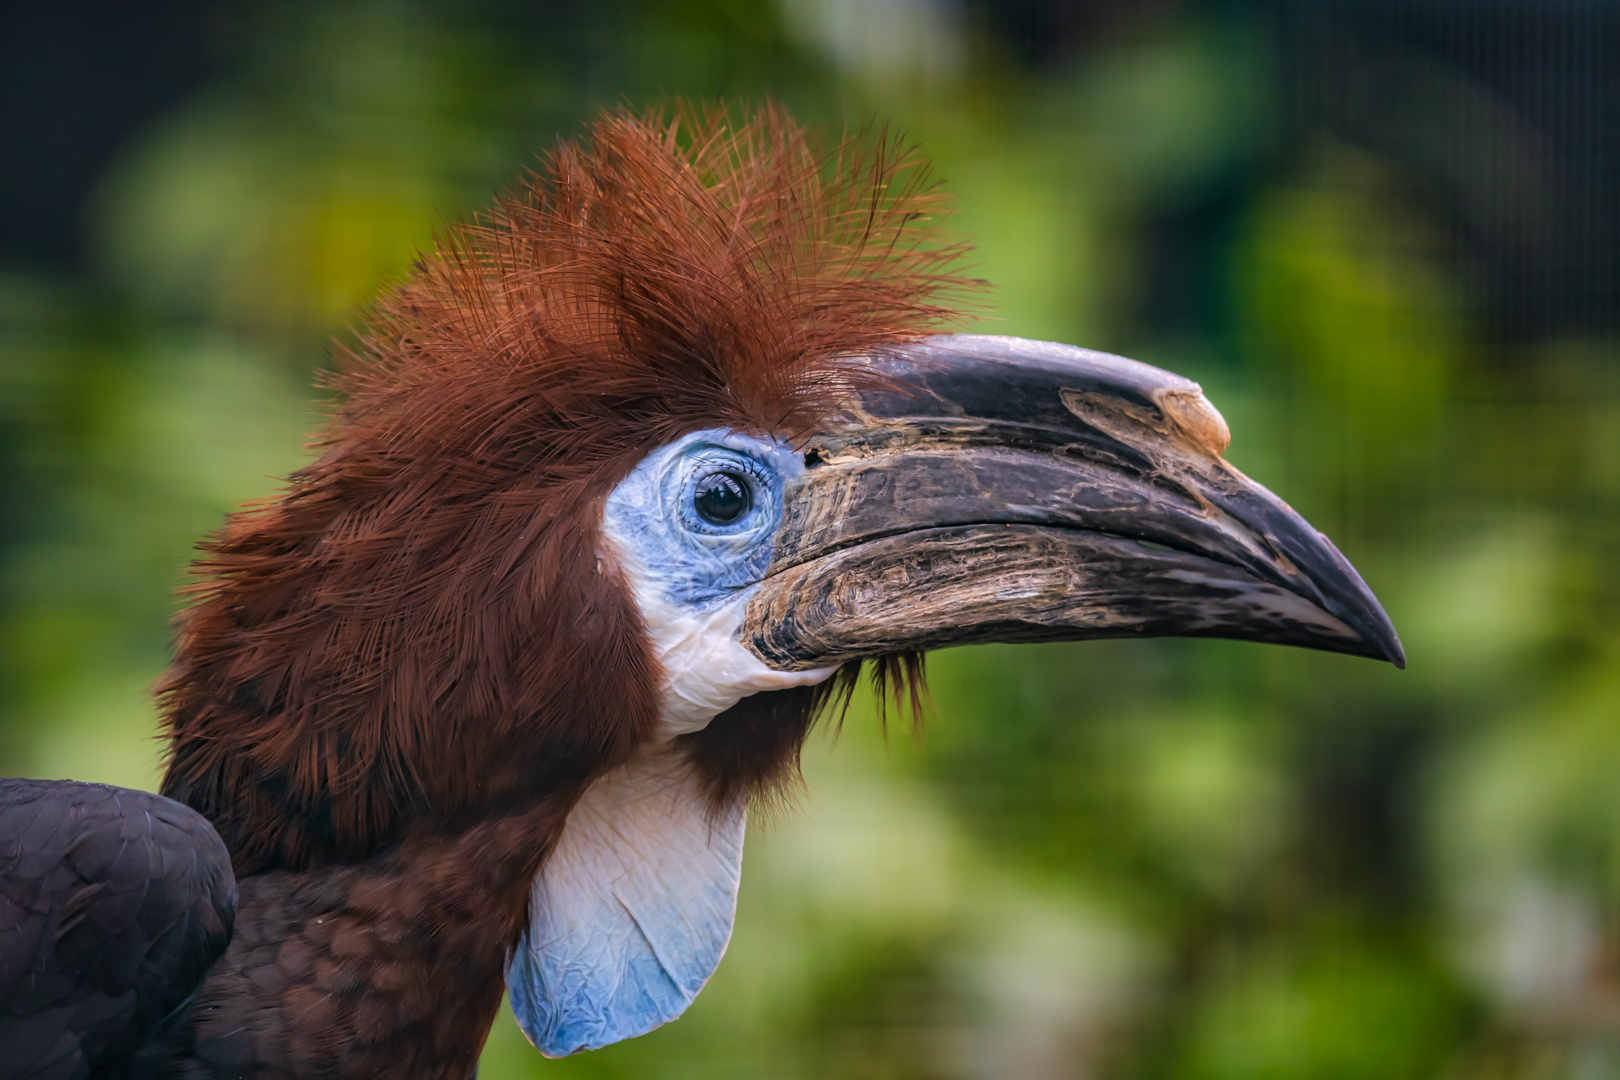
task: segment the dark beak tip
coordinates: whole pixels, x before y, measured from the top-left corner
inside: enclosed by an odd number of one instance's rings
[[[1369,624],[1363,632],[1378,654],[1378,658],[1386,660],[1398,670],[1406,670],[1406,654],[1398,633],[1385,609],[1363,582],[1370,609]]]
[[[1371,611],[1366,613],[1370,618],[1357,621],[1362,624],[1355,627],[1366,647],[1363,655],[1370,659],[1387,661],[1398,670],[1405,670],[1407,665],[1404,647],[1392,623],[1380,605],[1373,601]]]
[[[1365,648],[1360,654],[1370,659],[1387,661],[1398,670],[1406,669],[1406,654],[1396,628],[1382,604],[1360,574],[1326,534],[1310,526],[1290,508],[1286,513],[1299,523],[1321,545],[1318,552],[1300,552],[1299,564],[1315,572],[1321,590],[1316,597],[1327,597],[1325,608],[1355,633]],[[1312,559],[1311,554],[1326,555],[1325,559]]]

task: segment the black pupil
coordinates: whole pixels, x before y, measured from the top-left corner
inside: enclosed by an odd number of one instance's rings
[[[708,474],[698,481],[693,502],[699,515],[708,523],[718,525],[734,523],[751,509],[752,499],[749,486],[743,478],[735,473],[722,471]]]

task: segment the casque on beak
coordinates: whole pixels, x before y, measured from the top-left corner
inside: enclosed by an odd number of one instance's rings
[[[1004,337],[958,335],[931,338],[873,360],[886,388],[867,391],[805,443],[806,470],[785,492],[785,512],[773,560],[749,606],[740,637],[772,669],[801,670],[890,653],[980,642],[1162,636],[1224,637],[1315,648],[1404,663],[1403,646],[1379,602],[1335,546],[1276,496],[1223,461],[1228,428],[1195,383],[1143,363],[1068,346]]]

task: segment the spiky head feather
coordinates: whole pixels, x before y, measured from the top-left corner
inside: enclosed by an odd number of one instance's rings
[[[237,513],[206,543],[161,698],[172,751],[163,791],[204,811],[225,838],[241,871],[361,858],[423,820],[443,829],[587,780],[624,759],[656,724],[660,678],[629,590],[597,553],[604,497],[649,450],[691,431],[718,426],[791,439],[809,430],[866,378],[844,358],[917,337],[945,318],[967,282],[950,271],[963,252],[933,231],[941,207],[919,160],[884,136],[821,150],[778,108],[767,105],[739,123],[718,109],[604,114],[579,144],[561,144],[517,190],[471,223],[450,228],[407,281],[382,297],[356,345],[340,351],[335,413],[318,438],[319,459],[292,475],[278,496]],[[779,775],[790,748],[739,750],[722,733],[759,727],[790,703],[751,704],[692,751],[720,797]],[[793,695],[792,719],[800,730],[826,693]],[[794,729],[778,723],[759,737],[774,746]]]

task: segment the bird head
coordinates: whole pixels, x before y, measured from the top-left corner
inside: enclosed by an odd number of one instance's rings
[[[937,334],[977,287],[954,271],[965,250],[937,233],[940,199],[917,158],[883,137],[819,150],[781,111],[768,106],[737,123],[720,111],[607,115],[481,219],[449,230],[407,281],[382,298],[334,377],[336,405],[314,460],[273,499],[235,515],[207,545],[163,698],[172,751],[165,792],[204,811],[230,846],[239,874],[359,860],[415,831],[450,831],[548,799],[567,804],[566,826],[536,838],[506,979],[520,1023],[548,1054],[606,1045],[679,1015],[712,971],[731,931],[746,805],[789,780],[813,718],[869,662],[884,682],[916,683],[924,650],[967,643],[1168,635],[1235,637],[1403,661],[1397,636],[1369,589],[1331,543],[1277,498],[1223,461],[1227,426],[1192,381],[1120,357],[1017,338]]]

